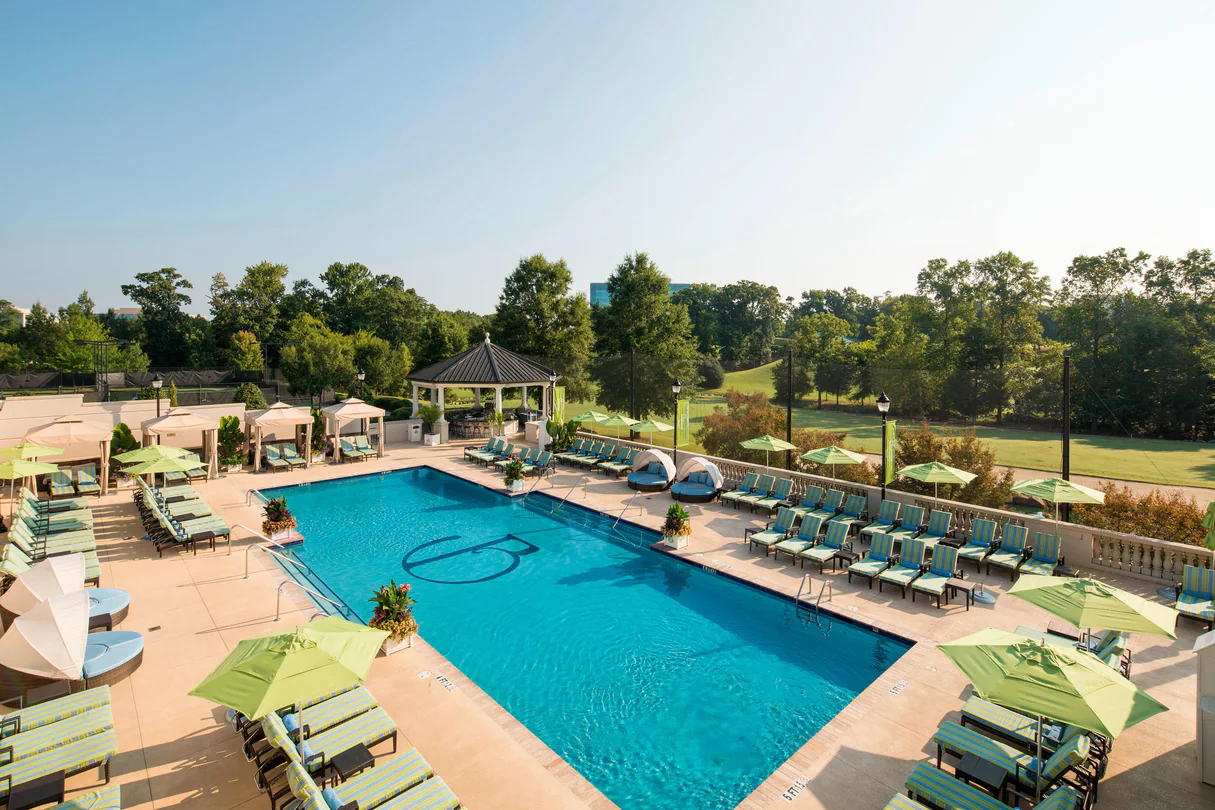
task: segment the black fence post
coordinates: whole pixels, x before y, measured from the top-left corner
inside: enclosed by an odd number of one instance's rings
[[[791,347],[788,352],[787,397],[786,441],[792,444],[792,408],[794,399],[793,396],[793,373],[794,353]],[[792,470],[792,450],[786,450],[786,470]]]
[[[1065,351],[1063,357],[1063,381],[1062,446],[1062,462],[1061,477],[1065,480],[1070,480],[1070,420],[1071,400],[1070,396],[1071,378],[1071,360],[1069,351]],[[1065,521],[1070,522],[1070,504],[1061,504],[1060,517]]]
[[[630,418],[637,419],[636,388],[635,351],[630,351]]]

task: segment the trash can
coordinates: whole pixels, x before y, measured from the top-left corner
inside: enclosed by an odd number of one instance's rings
[[[422,428],[420,422],[411,422],[408,426],[407,441],[412,442],[421,442]]]

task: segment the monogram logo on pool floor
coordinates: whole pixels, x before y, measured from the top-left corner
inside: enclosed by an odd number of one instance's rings
[[[401,564],[404,571],[413,578],[438,584],[471,584],[489,581],[507,575],[519,567],[522,558],[541,550],[537,546],[511,533],[500,538],[481,542],[466,542],[462,535],[455,535],[426,542],[406,553]]]

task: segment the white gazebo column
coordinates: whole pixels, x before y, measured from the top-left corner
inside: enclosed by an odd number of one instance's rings
[[[261,463],[263,432],[260,426],[254,426],[255,438],[254,472],[260,472],[261,467]]]
[[[412,404],[411,417],[416,418],[419,405],[419,400],[418,395],[419,389],[417,383],[412,383]]]
[[[437,399],[437,405],[439,412],[437,423],[443,423],[446,421],[444,416],[445,402],[445,387],[438,385],[437,390],[438,394]]]
[[[478,408],[482,407],[481,390],[480,386],[473,389],[475,398],[474,406]]]
[[[528,392],[528,386],[524,385],[521,388],[521,407],[525,408],[529,407]]]
[[[495,392],[495,398],[494,402],[495,406],[495,413],[502,413],[502,386],[495,386],[494,390]]]

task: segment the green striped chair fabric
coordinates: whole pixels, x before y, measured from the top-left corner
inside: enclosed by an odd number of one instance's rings
[[[947,721],[941,725],[931,741],[938,746],[938,754],[944,750],[958,757],[971,753],[1003,768],[1019,783],[1034,789],[1034,781],[1039,762],[1035,756],[992,739],[972,729]],[[1060,746],[1043,762],[1037,788],[1044,790],[1056,779],[1071,769],[1081,764],[1090,755],[1091,743],[1086,735],[1076,735]]]
[[[335,790],[341,807],[352,801],[357,801],[359,808],[375,808],[434,776],[433,769],[416,748],[390,759],[379,761],[371,768],[336,786]]]
[[[901,506],[900,502],[889,500],[883,500],[876,520],[861,529],[860,534],[885,533],[892,530],[898,517]]]
[[[10,528],[10,539],[30,556],[55,555],[80,551],[96,550],[96,543],[92,530],[86,530],[42,537],[36,537],[25,523],[17,521]]]
[[[841,513],[831,518],[831,522],[844,522],[850,524],[852,521],[860,519],[866,508],[867,504],[867,500],[866,496],[853,494],[847,496]]]
[[[885,807],[884,810],[928,810],[930,809],[916,801],[901,793],[895,794]]]
[[[21,499],[27,502],[39,512],[55,512],[76,509],[89,509],[88,499],[83,497],[63,498],[52,501],[40,499],[37,494],[24,485],[17,491]]]
[[[18,547],[16,543],[10,543],[4,547],[3,551],[0,555],[4,558],[11,560],[16,564],[11,567],[27,571],[40,558],[32,557]],[[98,580],[100,576],[100,563],[95,551],[83,551],[85,563],[85,574],[86,582]]]
[[[379,806],[376,810],[458,810],[461,806],[458,799],[441,777],[434,777],[423,782],[415,787]]]
[[[97,475],[97,468],[92,465],[88,465],[81,468],[77,471],[77,490],[81,495],[94,494],[100,494],[101,488],[96,479]]]
[[[899,587],[904,590],[920,575],[927,545],[923,540],[913,539],[904,542],[897,562],[878,574],[879,583],[888,583]]]
[[[1175,607],[1182,615],[1208,622],[1215,622],[1215,609],[1212,604],[1215,599],[1215,569],[1202,568],[1186,564]]]
[[[304,719],[312,733],[319,733],[375,708],[377,704],[375,699],[367,689],[360,685],[355,688],[329,698],[310,707],[304,707]],[[284,726],[289,729],[293,724],[284,717]]]
[[[40,527],[46,527],[56,531],[71,527],[86,527],[91,525],[93,519],[91,510],[87,508],[44,513],[39,512],[28,504],[23,502],[19,508],[18,513]]]
[[[356,450],[360,451],[363,455],[369,457],[377,454],[376,448],[371,445],[368,436],[364,434],[357,434],[354,438],[354,442]]]
[[[758,500],[753,505],[754,510],[763,510],[770,513],[779,507],[782,502],[787,502],[790,497],[794,484],[792,479],[784,478],[777,481],[775,487],[771,492],[769,496]]]
[[[776,480],[774,475],[761,475],[752,492],[748,494],[738,496],[736,500],[739,503],[744,503],[752,506],[762,500],[766,498],[773,492]]]
[[[119,785],[115,784],[93,791],[73,796],[58,804],[44,810],[120,810],[121,804],[121,789]]]
[[[841,508],[845,495],[844,491],[832,489],[827,491],[820,507],[810,512],[810,514],[821,516],[825,522],[832,519]]]
[[[924,517],[924,507],[911,505],[904,507],[898,528],[888,533],[897,543],[913,538],[919,533]]]
[[[769,528],[749,535],[749,543],[764,546],[766,549],[787,538],[789,532],[792,528],[797,516],[795,512],[788,508],[783,507],[778,510],[776,518]]]
[[[949,534],[953,516],[951,512],[940,510],[932,510],[928,527],[918,538],[930,546],[934,546]]]
[[[280,457],[279,451],[277,447],[273,445],[265,445],[263,449],[266,462],[271,467],[275,469],[284,469],[289,467],[290,465]],[[349,443],[344,439],[340,442],[343,455],[348,455]]]
[[[959,556],[979,562],[985,558],[991,552],[998,526],[996,522],[988,519],[978,518],[973,521],[966,542],[959,551]]]
[[[739,486],[721,495],[721,499],[723,503],[734,500],[738,497],[751,493],[755,486],[758,480],[758,473],[750,472],[745,474],[743,479]]]
[[[849,577],[854,574],[871,579],[879,574],[889,566],[893,552],[894,539],[888,534],[874,534],[872,543],[869,553],[863,558],[852,564],[848,567]]]
[[[40,755],[0,765],[0,798],[7,797],[13,784],[21,784],[62,770],[69,776],[97,766],[107,765],[106,781],[109,781],[108,762],[117,752],[117,739],[113,730],[109,730],[45,751]]]
[[[15,711],[0,717],[0,745],[5,736],[35,729],[67,719],[101,706],[110,706],[110,687],[106,685],[89,689],[26,708]]]
[[[957,575],[957,567],[958,549],[938,543],[933,549],[931,562],[928,570],[912,583],[912,590],[940,597],[945,591],[947,581]]]
[[[1039,532],[1036,536],[1031,557],[1020,565],[1019,572],[1042,575],[1053,575],[1055,569],[1060,563],[1061,541],[1058,536]]]
[[[311,771],[323,770],[330,757],[361,743],[369,748],[381,741],[393,738],[395,747],[396,726],[386,712],[379,708],[375,708],[325,731],[309,735],[304,741],[302,747],[303,756]],[[307,713],[303,716],[307,724]]]
[[[1029,752],[1036,751],[1039,724],[1037,718],[1028,716],[982,699],[973,695],[964,705],[961,712],[963,726],[970,724],[984,728],[1009,741],[1015,746]],[[1048,732],[1056,726],[1048,722],[1042,726],[1044,732],[1043,745],[1044,750],[1051,751],[1086,732],[1075,726],[1063,726],[1055,736]]]
[[[999,548],[986,558],[988,569],[994,564],[999,567],[1007,568],[1014,572],[1024,559],[1024,550],[1027,544],[1027,537],[1028,531],[1026,527],[1006,523],[1003,528],[1002,536]]]
[[[50,483],[50,492],[52,497],[57,497],[61,495],[70,495],[76,493],[69,473],[61,470],[51,474]]]
[[[905,782],[905,788],[908,795],[915,799],[922,799],[938,807],[962,810],[1008,810],[1007,806],[987,793],[955,778],[946,772],[926,763],[919,763]]]
[[[282,446],[280,451],[282,458],[288,462],[292,467],[298,467],[305,466],[306,462],[299,454],[294,442],[285,442]]]
[[[850,524],[842,522],[828,522],[826,536],[819,544],[804,550],[800,556],[817,563],[822,566],[834,556],[836,552],[843,549],[848,536]],[[818,516],[812,516],[804,520],[811,520]]]
[[[774,550],[781,553],[786,553],[792,556],[798,556],[806,550],[814,546],[818,541],[822,523],[821,519],[816,516],[804,516],[796,536],[780,542],[774,546]],[[789,509],[796,515],[796,509]]]
[[[45,751],[99,734],[113,728],[113,718],[109,704],[95,707],[62,720],[7,736],[0,743],[0,752],[10,748],[12,759],[19,760],[38,755]]]

